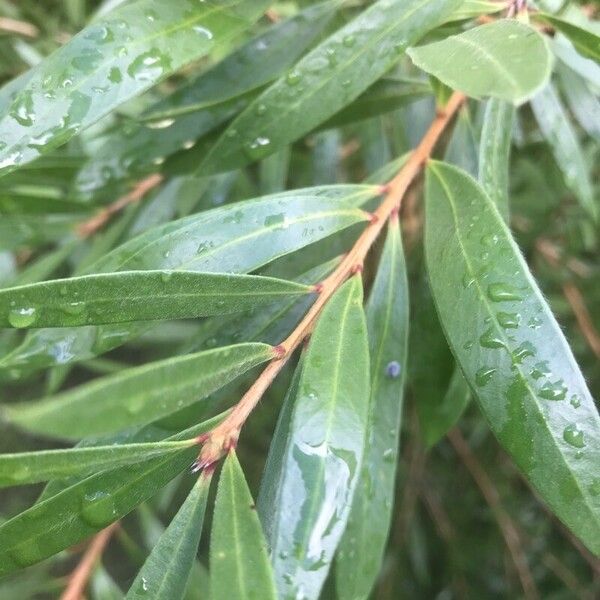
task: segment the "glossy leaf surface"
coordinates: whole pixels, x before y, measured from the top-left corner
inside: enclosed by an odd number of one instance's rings
[[[200,172],[204,174],[232,169],[262,158],[305,134],[347,105],[398,61],[408,46],[413,44],[442,21],[460,2],[456,0],[409,0],[398,2],[379,0],[337,31],[304,57],[285,75],[268,88],[237,117],[219,139],[201,165]],[[287,127],[280,127],[281,122],[285,122]]]
[[[152,0],[142,0],[122,6],[82,31],[50,57],[35,68],[14,98],[6,114],[0,121],[0,136],[2,143],[0,154],[0,168],[5,173],[38,157],[42,152],[62,144],[82,129],[92,124],[127,100],[144,91],[173,71],[227,43],[258,18],[269,2],[250,0],[227,0],[223,2],[193,2],[178,0],[158,4]]]
[[[189,576],[197,554],[200,539],[211,478],[202,474],[166,530],[160,538],[142,567],[127,594],[125,599],[157,599],[181,600],[184,596]]]
[[[72,439],[120,430],[133,425],[148,423],[203,398],[253,367],[274,357],[272,347],[264,344],[240,344],[232,346],[180,357],[171,358],[124,370],[116,374],[101,378],[55,396],[38,401],[11,405],[6,407],[6,414],[15,424],[28,430],[63,438]]]
[[[365,455],[346,530],[339,547],[335,570],[337,590],[341,598],[368,598],[379,573],[391,522],[395,489],[396,470],[406,368],[409,317],[408,308],[408,285],[401,237],[397,220],[392,220],[388,229],[386,242],[366,309],[371,365],[371,385]]]
[[[254,276],[201,273],[180,271],[131,271],[118,273],[91,275],[51,281],[0,290],[0,327],[60,327],[164,319],[190,318],[240,312],[287,296],[302,295],[310,291],[310,287],[278,279]]]
[[[210,587],[212,600],[275,600],[277,597],[272,570],[267,551],[265,539],[252,497],[236,455],[232,450],[225,460],[220,477],[215,504],[210,550]]]
[[[0,487],[4,487],[28,484],[74,476],[81,476],[119,466],[143,461],[158,455],[164,455],[181,450],[194,442],[161,442],[75,448],[62,450],[46,450],[13,454],[0,454]]]
[[[408,53],[415,65],[436,77],[450,87],[476,98],[490,96],[521,104],[535,94],[548,80],[552,63],[547,43],[537,31],[529,26],[514,20],[502,20],[480,26],[431,44],[409,49]]]
[[[562,521],[566,524],[595,552],[600,551],[600,500],[597,468],[600,458],[600,417],[567,342],[529,271],[526,264],[495,206],[473,179],[451,166],[433,162],[428,169],[426,229],[427,264],[435,300],[449,343],[493,431],[539,494]]]
[[[152,458],[143,463],[121,467],[92,475],[62,490],[0,525],[0,575],[5,575],[38,562],[90,536],[127,514],[137,506],[152,496],[172,479],[191,465],[198,452],[197,446],[184,449],[170,456]],[[191,438],[210,430],[221,420],[220,416],[169,438],[164,441],[174,441]]]
[[[286,598],[302,594],[307,598],[317,598],[331,565],[335,551],[345,528],[361,466],[365,443],[369,393],[369,358],[366,326],[362,303],[362,287],[360,278],[355,276],[339,289],[326,306],[317,323],[307,352],[291,423],[289,439],[284,460],[284,470],[279,503],[272,531],[272,557],[279,596]]]

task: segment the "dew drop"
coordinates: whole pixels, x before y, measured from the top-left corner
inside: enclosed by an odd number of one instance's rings
[[[570,445],[576,448],[580,449],[586,446],[583,431],[579,428],[577,424],[574,423],[569,425],[564,429],[563,434],[563,439]]]
[[[575,408],[579,408],[581,404],[581,398],[577,395],[575,394],[571,396],[570,400],[570,404]]]
[[[72,303],[65,304],[62,308],[63,312],[68,315],[77,316],[81,315],[85,312],[86,308],[85,303],[81,302],[70,302]]]
[[[548,361],[541,361],[536,363],[530,372],[531,376],[535,379],[539,379],[543,377],[547,377],[551,375],[551,371],[548,365]]]
[[[474,344],[474,343],[471,339],[463,344],[463,348],[466,350],[468,350],[472,348]]]
[[[393,462],[395,457],[395,453],[393,449],[392,448],[388,448],[383,452],[382,457],[385,462]]]
[[[484,387],[491,379],[496,372],[496,368],[485,367],[481,367],[476,373],[475,378],[476,384],[480,387]]]
[[[285,214],[283,213],[276,214],[267,216],[264,220],[264,227],[272,227],[283,226],[285,219]]]
[[[146,127],[153,129],[163,129],[171,126],[175,121],[175,120],[171,118],[163,119],[154,121],[150,121],[146,123]]]
[[[497,318],[500,325],[505,329],[515,329],[519,327],[521,318],[521,315],[517,313],[499,312],[497,314]]]
[[[94,527],[100,527],[105,526],[114,521],[118,515],[113,501],[109,493],[101,491],[100,491],[85,494],[82,500],[81,513],[82,518],[88,523]]]
[[[122,80],[122,74],[119,68],[117,67],[112,67],[109,72],[108,78],[111,82],[116,83],[120,83]]]
[[[163,283],[167,283],[172,277],[173,273],[172,271],[163,271],[161,274],[161,280]]]
[[[27,127],[31,126],[35,123],[36,115],[34,109],[32,91],[24,91],[16,97],[9,111],[10,116],[16,120],[20,124]]]
[[[493,302],[514,301],[522,300],[522,296],[514,286],[506,283],[493,283],[488,286],[488,296]]]
[[[270,144],[270,139],[262,136],[258,136],[253,140],[245,145],[245,149],[247,153],[250,158],[258,158],[263,156],[269,152],[268,147]]]
[[[208,29],[199,25],[197,25],[193,27],[194,31],[202,36],[207,38],[208,40],[212,40],[213,38],[213,32]]]
[[[349,34],[349,35],[344,36],[342,43],[344,46],[349,48],[354,46],[356,41],[356,39],[354,35]]]
[[[141,54],[134,59],[127,69],[128,74],[133,78],[139,81],[146,82],[153,81],[159,78],[170,66],[171,60],[168,56],[155,48]]]
[[[265,114],[267,112],[267,108],[265,104],[259,103],[256,107],[255,111],[256,115],[260,116]]]
[[[564,383],[565,382],[561,379],[555,382],[547,382],[540,388],[539,393],[540,397],[552,401],[560,401],[564,399],[568,390]]]
[[[401,364],[397,361],[390,361],[387,365],[385,370],[387,377],[394,379],[398,378],[401,372]]]
[[[531,343],[526,341],[521,344],[512,354],[512,359],[515,364],[521,364],[525,358],[535,356],[536,352],[535,347]]]
[[[535,316],[530,318],[527,324],[532,329],[537,329],[541,326],[543,322],[541,318]]]
[[[479,342],[482,347],[491,348],[502,348],[506,346],[503,340],[497,333],[494,329],[490,327],[480,336]]]
[[[286,81],[289,85],[294,86],[301,82],[302,77],[301,73],[295,70],[293,70],[288,73],[286,77]]]
[[[8,320],[11,326],[15,328],[25,328],[33,325],[37,318],[37,310],[33,307],[21,307],[19,308],[14,308],[9,311]]]

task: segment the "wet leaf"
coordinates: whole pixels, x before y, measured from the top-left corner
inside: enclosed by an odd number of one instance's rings
[[[220,477],[215,504],[210,549],[210,579],[211,599],[216,600],[228,600],[277,599],[272,570],[267,551],[265,539],[252,497],[236,455],[233,450],[226,458]]]
[[[193,440],[178,442],[159,442],[105,446],[85,447],[60,450],[45,450],[12,454],[0,454],[0,487],[5,487],[28,484],[75,476],[82,476],[111,468],[143,461],[159,455],[167,455],[190,446],[195,442]]]
[[[538,93],[531,101],[531,107],[541,131],[548,143],[558,165],[563,174],[566,185],[574,192],[580,204],[594,219],[598,218],[600,212],[595,198],[587,165],[575,131],[571,125],[565,110],[553,86],[549,85]]]
[[[154,421],[205,397],[251,368],[268,360],[274,356],[272,346],[255,343],[237,345],[194,354],[166,359],[123,370],[114,375],[100,378],[55,396],[32,402],[13,404],[6,407],[6,415],[13,423],[27,430],[68,439],[79,439],[86,436],[111,432]]]
[[[349,104],[378,79],[402,56],[406,48],[416,42],[426,33],[437,25],[461,3],[457,0],[438,0],[435,4],[421,0],[407,0],[402,3],[379,0],[333,34],[305,56],[286,74],[268,88],[235,119],[214,145],[200,167],[200,173],[205,174],[233,169],[263,158],[305,134]],[[284,121],[287,127],[279,126]]]
[[[410,48],[407,52],[416,66],[433,75],[450,87],[476,98],[490,96],[521,104],[533,96],[549,79],[552,63],[546,40],[532,27],[514,20],[501,20],[496,22],[470,29],[460,34],[420,47]]]
[[[201,534],[211,477],[203,473],[199,478],[170,524],[157,543],[137,575],[126,596],[127,599],[161,599],[179,600],[184,597],[189,576],[196,557]]]
[[[6,173],[37,158],[40,154],[64,143],[82,129],[92,124],[127,100],[141,93],[163,78],[190,62],[228,43],[256,20],[269,3],[265,1],[235,0],[190,3],[182,0],[160,3],[149,0],[141,0],[118,8],[82,31],[48,58],[35,67],[12,101],[7,112],[0,120],[0,137],[2,141],[0,152],[0,171]]]
[[[496,205],[504,220],[508,223],[509,215],[509,205],[508,186],[509,162],[511,142],[511,135],[515,113],[515,109],[513,105],[505,101],[493,98],[489,100],[486,106],[479,149],[479,180],[484,190]]]
[[[152,458],[142,463],[120,467],[92,475],[62,490],[0,525],[0,575],[5,575],[36,563],[90,536],[126,515],[137,506],[154,495],[178,474],[190,467],[198,451],[197,446],[183,449],[173,455]],[[211,429],[224,418],[221,415],[164,440],[171,441],[182,440],[197,436]]]
[[[478,184],[466,174],[446,164],[434,162],[428,167],[426,229],[427,264],[434,296],[441,320],[453,352],[493,431],[539,494],[561,520],[595,552],[600,551],[600,501],[597,468],[600,458],[600,417],[579,368],[563,335],[497,209]]]
[[[346,530],[339,547],[335,570],[337,590],[340,598],[367,598],[379,574],[392,518],[402,410],[407,357],[408,327],[408,285],[401,237],[397,220],[391,220],[386,241],[366,310],[371,362],[371,385],[365,455]]]
[[[279,279],[255,276],[201,273],[181,271],[131,271],[127,272],[83,276],[44,282],[0,290],[0,327],[28,328],[33,327],[59,327],[165,319],[189,318],[239,312],[285,297],[303,295],[310,291],[310,287]]]
[[[556,16],[540,12],[534,13],[534,19],[553,26],[553,28],[566,36],[580,54],[585,57],[593,60],[597,63],[600,63],[600,37],[591,31],[578,26]]]
[[[317,598],[331,565],[335,551],[345,528],[363,457],[369,396],[369,361],[366,325],[362,305],[362,287],[360,278],[355,276],[340,288],[325,307],[312,336],[305,359],[284,460],[284,470],[279,503],[272,529],[272,555],[278,592],[281,597],[295,597],[301,593],[307,598]]]

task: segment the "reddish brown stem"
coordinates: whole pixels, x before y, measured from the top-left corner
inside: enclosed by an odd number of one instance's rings
[[[76,568],[71,575],[67,586],[59,600],[81,600],[84,596],[85,589],[93,571],[103,552],[119,525],[117,522],[99,532],[92,540]]]
[[[279,350],[270,363],[244,395],[224,421],[209,433],[205,440],[197,463],[200,468],[207,466],[220,459],[226,450],[236,443],[242,426],[268,387],[289,359],[293,352],[310,333],[316,320],[326,303],[347,278],[361,268],[367,253],[383,229],[389,217],[397,211],[406,192],[431,154],[437,142],[453,116],[465,100],[465,95],[455,92],[444,109],[437,114],[430,127],[417,147],[395,177],[381,190],[385,192],[384,198],[360,236],[335,270],[319,286],[320,293],[316,300],[301,321],[287,338],[278,346]]]

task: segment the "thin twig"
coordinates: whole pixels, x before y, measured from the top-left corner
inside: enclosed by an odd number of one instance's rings
[[[84,592],[93,570],[101,556],[111,537],[120,524],[117,522],[112,524],[95,535],[76,568],[71,575],[67,586],[59,600],[81,600],[84,596]]]
[[[6,17],[0,17],[0,31],[18,34],[26,37],[35,38],[39,35],[39,29],[34,25],[27,22]]]
[[[100,229],[109,221],[112,216],[120,211],[127,206],[141,200],[148,192],[156,187],[162,182],[163,178],[161,174],[153,174],[137,183],[137,185],[129,192],[111,204],[104,208],[90,219],[82,223],[77,227],[77,231],[80,236],[85,238],[90,236]]]
[[[565,282],[562,286],[563,292],[575,316],[579,328],[590,348],[600,361],[600,335],[595,327],[588,309],[582,294],[575,284],[571,282]]]
[[[419,144],[399,172],[382,190],[385,195],[383,201],[372,215],[369,223],[351,249],[345,256],[339,265],[316,289],[319,295],[304,317],[284,342],[276,347],[277,354],[233,409],[229,416],[212,431],[198,438],[198,442],[203,445],[196,467],[203,468],[219,460],[228,449],[236,444],[242,426],[266,390],[289,359],[292,353],[310,333],[316,320],[326,303],[349,276],[361,270],[366,254],[383,229],[388,219],[398,213],[402,199],[410,185],[419,173],[423,165],[429,158],[437,142],[453,116],[465,100],[465,96],[458,92],[454,92],[444,110],[439,112]]]
[[[532,575],[529,569],[526,556],[523,551],[518,530],[509,515],[503,507],[501,503],[499,494],[486,472],[476,458],[459,430],[455,428],[447,434],[449,440],[479,488],[491,509],[503,537],[520,580],[526,598],[532,600],[540,598]]]

